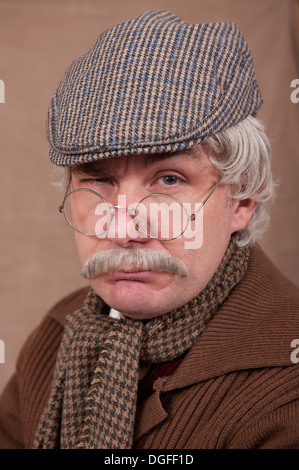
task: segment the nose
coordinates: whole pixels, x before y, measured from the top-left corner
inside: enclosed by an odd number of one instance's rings
[[[137,203],[128,205],[127,204],[126,196],[119,195],[118,198],[117,204],[113,206],[114,215],[106,235],[109,240],[113,243],[121,247],[126,247],[129,243],[131,246],[133,242],[138,243],[147,243],[150,239],[143,232],[139,230],[138,222],[136,219],[136,209]]]

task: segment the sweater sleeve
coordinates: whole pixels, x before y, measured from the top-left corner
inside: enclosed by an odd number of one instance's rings
[[[6,386],[2,394],[0,401],[0,449],[24,449],[23,433],[20,409],[19,394],[17,375],[15,373]]]
[[[299,398],[281,407],[274,412],[266,415],[259,419],[248,427],[243,429],[230,444],[228,448],[235,449],[299,449],[299,430],[298,426],[299,420]]]
[[[42,412],[47,400],[50,390],[57,355],[63,332],[63,326],[50,316],[46,316],[39,325],[28,338],[20,352],[15,373],[4,390],[0,399],[0,449],[22,449],[31,448],[35,432]]]
[[[0,449],[22,449],[31,447],[39,420],[50,391],[56,359],[63,333],[65,316],[80,307],[90,287],[88,287],[74,291],[54,305],[27,339],[20,352],[17,362],[16,372],[8,383],[0,398]]]

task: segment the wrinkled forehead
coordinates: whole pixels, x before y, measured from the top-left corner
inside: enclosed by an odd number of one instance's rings
[[[73,165],[71,168],[72,173],[77,174],[75,173],[83,172],[89,175],[94,176],[100,173],[115,171],[126,164],[130,159],[130,163],[134,163],[136,174],[141,169],[155,169],[160,166],[167,164],[170,168],[172,164],[180,164],[184,166],[187,164],[194,164],[198,171],[203,172],[208,171],[211,166],[208,157],[208,150],[207,146],[199,145],[197,146],[182,152],[178,152],[159,154],[146,154],[122,156],[111,158],[105,158],[95,161],[78,165]]]

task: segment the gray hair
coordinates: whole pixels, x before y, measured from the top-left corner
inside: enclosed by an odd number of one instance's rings
[[[231,186],[230,199],[244,200],[250,198],[259,203],[247,227],[237,233],[237,245],[246,246],[254,243],[265,231],[269,223],[269,217],[267,209],[267,203],[274,198],[274,185],[271,170],[271,147],[263,125],[258,119],[248,115],[244,120],[229,128],[206,138],[203,144],[198,145],[209,146],[209,157],[211,162],[219,171],[223,178],[223,183]],[[55,165],[55,172],[59,179],[58,185],[65,190],[69,182],[70,174],[70,167],[59,167]]]
[[[231,199],[243,200],[250,198],[259,203],[247,227],[237,233],[237,243],[240,247],[252,244],[261,237],[268,226],[270,217],[267,210],[267,203],[274,199],[274,184],[271,171],[271,149],[270,142],[266,134],[264,126],[259,120],[249,115],[248,117],[236,125],[229,128],[207,138],[205,141],[210,147],[210,161],[220,172],[223,178],[223,182],[231,186]]]

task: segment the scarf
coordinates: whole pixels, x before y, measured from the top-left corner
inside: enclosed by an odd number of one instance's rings
[[[220,265],[207,285],[199,295],[181,307],[148,321],[134,320],[129,318],[115,319],[108,315],[109,308],[97,294],[91,289],[81,309],[68,316],[56,364],[50,396],[36,432],[34,443],[34,448],[69,448],[132,449],[138,385],[138,373],[140,361],[149,364],[155,364],[180,357],[190,349],[207,324],[234,287],[242,278],[247,268],[250,250],[238,247],[232,238]]]

